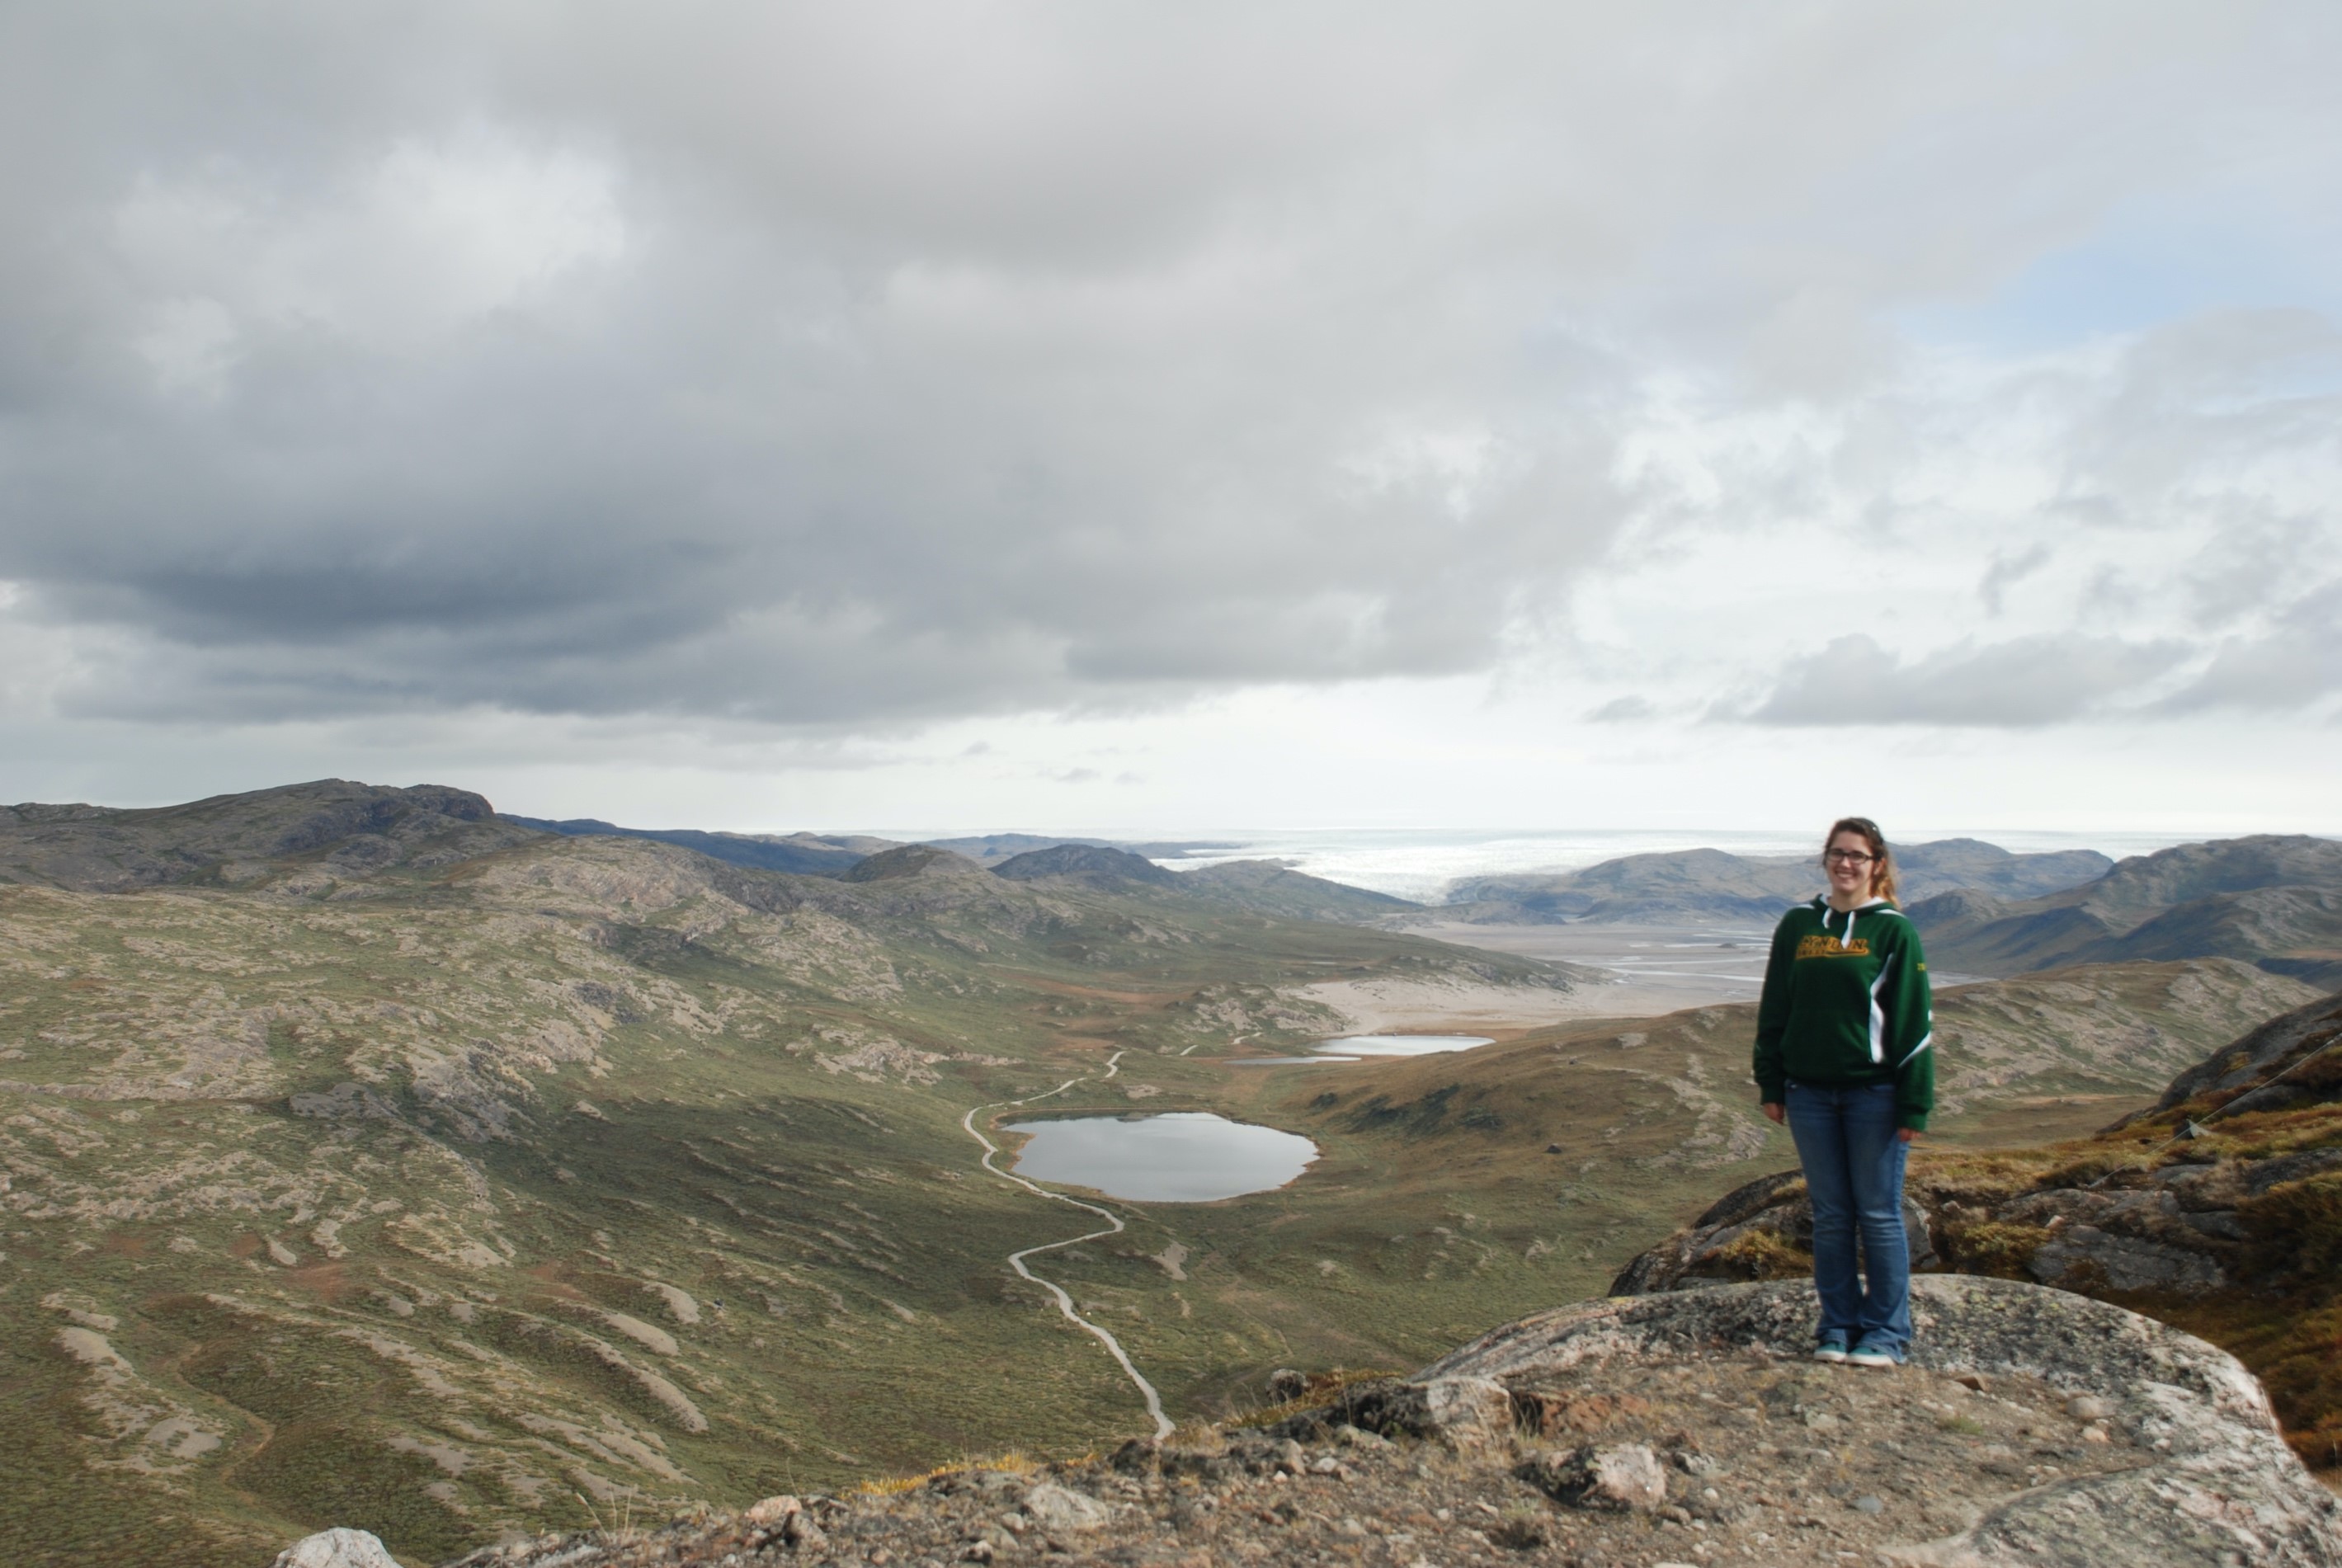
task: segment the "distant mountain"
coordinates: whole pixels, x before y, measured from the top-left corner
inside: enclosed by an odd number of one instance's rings
[[[1175,888],[1183,879],[1142,856],[1112,847],[1071,843],[1018,854],[990,867],[994,874],[1012,881],[1027,882],[1047,879],[1071,880],[1094,888],[1111,890],[1136,884]]]
[[[2342,843],[2303,835],[2260,835],[2185,845],[2123,861],[2089,884],[2025,901],[2008,902],[1973,891],[1957,891],[1913,904],[1908,914],[1924,934],[1932,961],[1944,967],[1993,974],[2014,974],[2075,964],[2223,956],[2237,958],[2323,986],[2342,985]]]
[[[1719,921],[1770,924],[1787,906],[1820,890],[1819,872],[1810,864],[1770,858],[1742,857],[1711,848],[1624,856],[1569,874],[1505,875],[1459,880],[1450,890],[1451,905],[1439,911],[1442,917],[1480,924],[1546,924],[1584,920],[1606,923],[1667,923]]]
[[[478,794],[435,784],[400,788],[328,779],[150,809],[31,804],[0,808],[0,881],[90,892],[113,892],[199,881],[245,884],[262,874],[264,863],[297,859],[315,861],[325,874],[365,874],[393,867],[449,864],[532,836],[527,829],[497,819],[490,804]]]
[[[966,857],[936,845],[924,844],[897,845],[869,855],[845,872],[843,879],[850,883],[866,884],[900,880],[925,874],[968,874],[983,869]]]
[[[1174,858],[1199,853],[1219,852],[1244,847],[1238,844],[1218,841],[1116,841],[1079,837],[1055,837],[1022,833],[1000,833],[988,834],[924,841],[969,857],[988,867],[1025,853],[1064,845],[1117,849],[1149,858]]]
[[[1176,880],[1182,892],[1280,917],[1361,923],[1422,909],[1421,905],[1405,899],[1308,875],[1272,860],[1241,860],[1179,873]]]
[[[1979,840],[1964,838],[1927,842],[1896,848],[1901,901],[1907,904],[1957,888],[1976,888],[2007,899],[2030,898],[2077,886],[2104,875],[2117,863],[2094,849],[2021,854]]]
[[[810,834],[761,834],[682,829],[628,828],[598,819],[543,819],[506,814],[504,821],[568,836],[622,836],[677,844],[736,865],[790,874],[841,877],[867,857],[898,847],[899,841],[869,835]],[[1065,844],[1116,849],[1140,855],[1170,857],[1241,846],[1208,841],[1126,843],[1085,838],[1055,838],[1019,832],[922,841],[988,867],[1022,854]]]
[[[566,836],[622,836],[677,844],[736,865],[800,874],[840,876],[866,857],[894,846],[894,841],[858,835],[824,836],[803,833],[786,835],[766,835],[679,829],[666,830],[626,828],[596,819],[548,820],[506,814],[502,820]]]
[[[1518,874],[1466,879],[1455,884],[1440,917],[1480,924],[1544,924],[1571,921],[1624,924],[1736,923],[1770,924],[1787,905],[1813,897],[1825,884],[1815,856],[1743,856],[1705,848],[1626,856],[1564,874]],[[2092,850],[2021,855],[1977,839],[1953,839],[1896,846],[1904,903],[1959,888],[1981,888],[2006,898],[2028,897],[2099,877],[2115,863]]]

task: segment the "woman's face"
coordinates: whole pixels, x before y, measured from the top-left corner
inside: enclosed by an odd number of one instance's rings
[[[1832,837],[1825,855],[1825,866],[1832,891],[1842,897],[1867,896],[1875,863],[1867,842],[1859,833],[1842,831]]]

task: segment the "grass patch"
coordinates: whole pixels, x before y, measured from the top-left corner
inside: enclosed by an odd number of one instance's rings
[[[442,1477],[428,1461],[391,1450],[356,1428],[339,1421],[311,1421],[281,1427],[261,1451],[235,1470],[236,1481],[295,1519],[322,1519],[374,1533],[402,1560],[432,1562],[456,1556],[475,1544],[477,1525],[424,1491]]]

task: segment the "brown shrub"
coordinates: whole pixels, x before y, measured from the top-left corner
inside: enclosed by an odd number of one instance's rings
[[[1953,1271],[2019,1279],[2028,1278],[2026,1266],[2035,1252],[2048,1241],[2051,1232],[2037,1225],[1988,1220],[1945,1226],[1938,1239],[1939,1248]]]
[[[2342,1174],[2328,1174],[2279,1185],[2238,1205],[2237,1215],[2248,1231],[2246,1260],[2251,1273],[2267,1281],[2295,1279],[2332,1283],[2342,1276]]]
[[[1748,1280],[1792,1279],[1809,1276],[1813,1267],[1811,1253],[1797,1247],[1777,1231],[1753,1228],[1702,1258],[1703,1273],[1716,1264],[1735,1276]]]
[[[1572,1391],[1516,1391],[1511,1397],[1517,1424],[1538,1437],[1549,1439],[1570,1433],[1587,1436],[1622,1420],[1649,1414],[1649,1403],[1633,1395],[1586,1394]]]

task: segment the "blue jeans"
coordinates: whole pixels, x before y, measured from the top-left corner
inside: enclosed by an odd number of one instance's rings
[[[1791,1082],[1787,1089],[1787,1122],[1799,1153],[1812,1207],[1814,1273],[1820,1305],[1819,1337],[1841,1334],[1857,1344],[1866,1338],[1907,1348],[1911,1336],[1908,1244],[1902,1214],[1902,1193],[1908,1146],[1897,1136],[1897,1094],[1893,1084],[1833,1089]],[[1857,1234],[1867,1280],[1857,1276]]]

